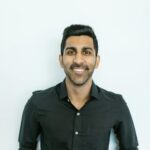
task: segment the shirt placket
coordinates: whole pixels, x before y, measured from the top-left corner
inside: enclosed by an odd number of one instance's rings
[[[78,112],[76,112],[74,119],[74,129],[73,142],[73,146],[72,150],[78,150],[79,148],[79,143],[81,142],[80,137],[82,131],[81,130],[81,114],[78,110]]]

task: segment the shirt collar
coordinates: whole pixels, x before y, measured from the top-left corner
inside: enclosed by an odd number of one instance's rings
[[[69,97],[68,96],[66,85],[65,80],[60,84],[60,88],[59,95],[61,100],[63,100]],[[97,97],[99,97],[99,93],[98,88],[94,82],[93,80],[92,84],[91,91],[90,93],[91,97],[95,98],[96,100],[100,99]]]

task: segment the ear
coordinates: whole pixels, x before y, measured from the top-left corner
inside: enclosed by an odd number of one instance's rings
[[[59,58],[59,62],[61,67],[63,68],[63,57],[60,53]]]
[[[100,63],[100,56],[98,54],[96,57],[96,63],[95,68],[98,68]]]

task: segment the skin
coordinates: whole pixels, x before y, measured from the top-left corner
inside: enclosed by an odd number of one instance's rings
[[[89,94],[91,89],[92,81],[92,75],[94,71],[99,65],[100,59],[99,55],[96,56],[96,52],[94,48],[93,40],[91,37],[84,35],[80,35],[82,36],[71,36],[68,38],[67,38],[65,46],[63,55],[60,55],[59,58],[60,64],[62,68],[63,68],[66,75],[66,85],[68,93],[69,98],[71,102],[77,109],[81,109],[87,101],[88,100],[90,95]]]

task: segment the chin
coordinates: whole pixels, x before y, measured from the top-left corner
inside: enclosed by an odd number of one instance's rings
[[[82,86],[86,84],[87,83],[89,79],[80,81],[71,80],[71,81],[74,85],[78,86]]]

